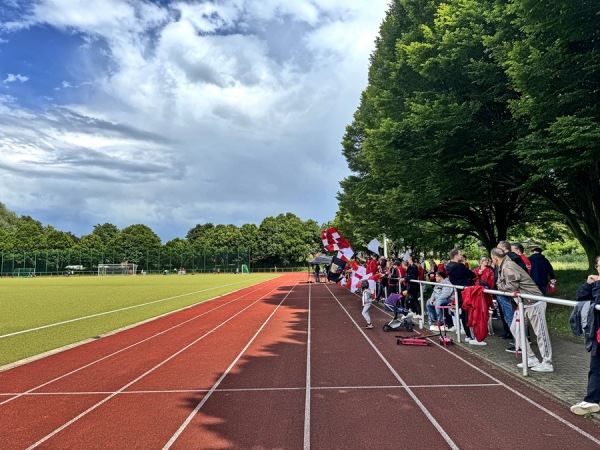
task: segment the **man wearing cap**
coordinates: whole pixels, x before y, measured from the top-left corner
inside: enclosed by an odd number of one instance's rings
[[[546,295],[549,281],[554,279],[555,277],[552,265],[542,253],[542,249],[539,247],[534,247],[532,256],[530,254],[529,260],[531,264],[531,270],[530,275],[544,296]]]

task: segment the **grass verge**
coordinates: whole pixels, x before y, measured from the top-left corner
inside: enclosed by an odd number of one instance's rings
[[[589,270],[574,268],[562,268],[554,271],[557,281],[555,294],[548,295],[551,297],[576,301],[575,295],[577,290],[585,281],[590,273]],[[555,335],[577,342],[583,343],[583,337],[574,337],[569,324],[569,318],[573,309],[565,306],[548,304],[547,313],[547,322],[551,335]]]

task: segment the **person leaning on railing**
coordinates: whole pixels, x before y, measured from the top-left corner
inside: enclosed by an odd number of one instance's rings
[[[578,335],[583,331],[585,334],[585,340],[586,348],[590,353],[590,366],[588,377],[587,395],[584,397],[583,401],[575,405],[570,408],[572,412],[579,415],[583,415],[600,411],[600,345],[598,341],[598,330],[600,326],[600,311],[596,310],[595,306],[600,304],[600,256],[595,259],[595,268],[599,275],[589,275],[585,283],[579,287],[576,296],[577,301],[581,303],[576,306],[571,317],[571,325],[575,334]],[[581,318],[585,318],[585,327],[581,326]],[[589,300],[589,304],[584,303]]]
[[[533,372],[553,372],[552,355],[552,349],[545,316],[546,310],[546,302],[523,299],[523,311],[515,310],[511,328],[511,332],[515,338],[516,348],[520,348],[517,327],[519,318],[525,317],[520,326],[526,326],[527,322],[531,323],[537,338],[538,345],[542,358],[541,363],[533,352],[530,344],[526,338],[524,345],[527,351],[528,359],[527,363]],[[498,279],[495,287],[500,291],[509,292],[516,292],[529,295],[542,296],[541,292],[535,283],[524,269],[511,260],[509,256],[499,248],[494,248],[491,252],[491,257],[494,263],[498,268]],[[520,362],[517,367],[523,367]]]

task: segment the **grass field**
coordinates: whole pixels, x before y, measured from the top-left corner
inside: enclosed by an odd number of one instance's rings
[[[586,280],[588,275],[594,272],[585,269],[584,265],[576,266],[566,266],[558,264],[554,264],[555,268],[555,275],[557,280],[556,291],[551,297],[569,300],[576,300],[576,291]],[[547,322],[550,333],[575,341],[580,342],[584,341],[582,337],[575,337],[572,333],[569,323],[569,318],[573,308],[549,304],[547,311]]]
[[[218,275],[202,275],[170,276],[102,277],[0,278],[0,366],[93,337],[219,296],[276,277],[270,274]],[[66,321],[73,321],[62,325],[48,326]],[[39,327],[47,327],[36,330],[26,331]]]

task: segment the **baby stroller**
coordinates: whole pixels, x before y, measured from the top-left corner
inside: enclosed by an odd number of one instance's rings
[[[409,313],[409,310],[402,306],[402,295],[393,293],[388,296],[383,306],[388,310],[394,313],[394,318],[390,322],[383,325],[383,331],[387,332],[400,329],[402,327],[406,328],[407,331],[413,331],[413,324],[411,319],[405,316]]]

